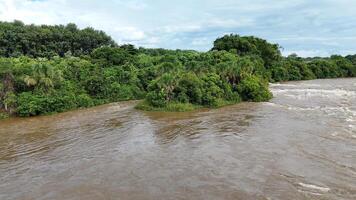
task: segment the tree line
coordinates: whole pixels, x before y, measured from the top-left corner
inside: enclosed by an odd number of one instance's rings
[[[26,56],[34,58],[41,57],[50,58],[57,55],[62,57],[66,54],[76,56],[87,55],[94,49],[104,45],[111,46],[116,46],[116,43],[112,40],[110,36],[106,35],[103,31],[99,31],[89,27],[81,30],[74,24],[72,23],[65,25],[51,26],[45,25],[37,26],[32,24],[30,25],[26,25],[20,21],[16,21],[12,22],[0,22],[0,56],[5,57],[13,57]]]
[[[294,80],[307,80],[321,78],[356,77],[356,55],[343,57],[335,55],[327,58],[301,58],[296,55],[282,57],[279,45],[270,43],[260,38],[235,35],[226,35],[214,41],[213,48],[207,52],[200,52],[189,50],[176,50],[137,48],[132,45],[118,45],[108,36],[103,32],[88,28],[80,30],[73,23],[65,26],[45,26],[25,25],[21,22],[0,22],[0,107],[1,111],[0,118],[11,114],[19,116],[31,116],[47,114],[88,107],[118,101],[138,99],[145,99],[136,107],[145,110],[184,111],[191,110],[201,107],[217,107],[242,101],[268,101],[272,96],[267,83]]]

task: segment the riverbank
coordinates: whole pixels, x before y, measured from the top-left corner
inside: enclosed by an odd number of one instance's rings
[[[31,118],[45,117],[54,116],[64,116],[69,115],[72,113],[89,111],[109,107],[113,109],[125,109],[133,107],[134,109],[150,112],[187,112],[199,110],[212,109],[217,109],[222,107],[229,106],[236,104],[241,103],[241,101],[235,102],[222,102],[218,106],[214,107],[203,107],[198,105],[178,103],[171,103],[164,107],[159,108],[150,106],[143,100],[132,100],[128,101],[122,101],[104,104],[91,107],[87,108],[75,109],[59,113],[52,113],[44,115],[35,116],[29,117],[18,117],[14,116],[10,117],[6,112],[0,113],[0,120],[12,118],[12,119]],[[5,117],[1,118],[2,114]]]
[[[99,105],[87,108],[74,109],[59,113],[53,113],[39,116],[45,117],[51,115],[60,115],[68,113],[76,112],[82,110],[89,110],[98,108],[103,107],[109,107],[113,105],[117,105],[117,108],[126,107],[133,107],[139,110],[151,112],[188,112],[203,109],[216,109],[227,106],[231,106],[231,105],[243,103],[243,101],[221,101],[217,106],[211,107],[205,107],[197,105],[186,103],[171,103],[164,107],[155,107],[151,106],[144,100],[131,100],[129,101],[122,101],[104,104]],[[304,80],[297,81],[289,81],[273,83],[269,83],[269,87],[277,85],[287,85],[290,83],[307,82]],[[310,81],[335,81],[339,80],[348,79],[354,80],[356,78],[350,77],[346,78],[321,79],[309,80]],[[20,118],[22,117],[10,116],[4,111],[0,111],[0,120],[12,118]]]
[[[39,115],[43,117],[51,115],[60,115],[79,111],[84,110],[89,110],[98,108],[102,107],[118,106],[117,108],[129,106],[139,110],[151,112],[188,112],[203,109],[216,109],[227,106],[243,103],[244,101],[239,100],[237,101],[226,101],[220,100],[216,106],[208,107],[186,103],[178,103],[180,102],[170,103],[163,107],[154,107],[150,105],[144,100],[132,100],[128,101],[121,101],[104,104],[98,105],[92,107],[69,110],[64,112],[56,113],[49,113],[45,115]],[[269,83],[269,87],[277,85],[288,85],[288,83],[306,82],[304,79],[299,81],[289,81],[274,83]],[[0,120],[11,118],[22,118],[20,117],[12,116],[8,115],[5,111],[0,111]],[[346,79],[356,79],[349,76],[349,78],[344,78],[324,79],[308,80],[311,81],[334,81]]]
[[[242,101],[227,101],[221,99],[217,101],[215,105],[207,107],[208,106],[196,105],[189,103],[187,103],[171,102],[166,105],[162,107],[155,107],[151,105],[146,101],[144,100],[139,103],[135,106],[136,109],[145,111],[158,112],[187,112],[201,109],[205,108],[210,109],[215,109],[223,107],[240,103]]]
[[[4,110],[6,109],[1,109],[0,107],[0,120],[9,118],[11,116]]]
[[[33,120],[37,121],[37,120],[41,121],[43,119],[47,119],[51,118],[53,120],[61,119],[64,118],[73,117],[77,119],[81,117],[85,118],[88,115],[93,115],[97,114],[97,111],[100,110],[100,112],[105,111],[114,111],[119,112],[117,111],[133,108],[142,100],[131,100],[129,101],[123,101],[104,104],[91,107],[87,108],[75,109],[59,113],[55,113],[44,115],[33,116],[29,117],[9,116],[8,117],[1,120],[0,121],[4,123],[13,122],[14,122],[14,125],[19,121]]]

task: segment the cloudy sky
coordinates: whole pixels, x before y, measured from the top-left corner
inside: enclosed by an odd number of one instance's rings
[[[287,55],[294,52],[301,56],[326,56],[332,54],[356,54],[356,0],[219,0],[0,0],[0,21],[6,21],[21,20],[26,23],[43,24],[66,24],[72,21],[82,28],[88,26],[103,30],[109,34],[119,43],[132,43],[139,46],[150,47],[160,47],[172,49],[193,49],[203,51],[210,49],[215,38],[228,33],[236,33],[242,35],[253,35],[264,38],[272,42],[280,44],[283,48],[283,54]]]

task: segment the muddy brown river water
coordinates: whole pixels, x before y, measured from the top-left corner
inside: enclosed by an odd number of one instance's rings
[[[133,108],[135,102],[117,103],[84,110],[70,112],[49,116],[21,119],[12,119],[0,121],[0,200],[52,200],[145,199],[252,199],[270,200],[275,199],[342,199],[349,200],[356,199],[356,79],[335,79],[294,82],[270,85],[275,98],[265,103],[245,103],[213,110],[204,110],[186,113],[154,113],[138,111]]]

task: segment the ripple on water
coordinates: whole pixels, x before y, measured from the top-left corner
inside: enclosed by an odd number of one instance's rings
[[[330,191],[330,188],[326,187],[317,186],[317,185],[302,183],[299,183],[299,185],[306,189],[309,189],[313,191],[317,191],[325,193]]]
[[[345,80],[320,80],[282,84],[270,84],[274,97],[271,102],[259,103],[245,103],[212,110],[206,109],[185,113],[143,112],[132,109],[134,104],[115,104],[50,116],[27,119],[12,119],[0,124],[0,200],[41,199],[177,199],[294,199],[298,200],[313,199],[355,199],[356,191],[356,161],[354,157],[356,150],[355,140],[350,138],[355,135],[356,99],[354,86],[356,79]]]

